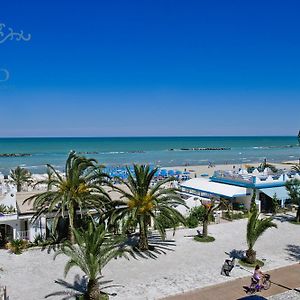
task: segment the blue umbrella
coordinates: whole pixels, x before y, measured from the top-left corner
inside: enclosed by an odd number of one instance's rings
[[[169,170],[168,173],[169,176],[174,176],[175,173],[174,170]]]

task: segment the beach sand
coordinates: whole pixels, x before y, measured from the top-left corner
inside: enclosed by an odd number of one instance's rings
[[[209,234],[215,237],[216,241],[212,243],[203,243],[195,242],[191,236],[195,235],[197,229],[179,229],[173,238],[172,231],[168,232],[169,243],[168,250],[164,250],[165,254],[158,254],[156,259],[139,257],[128,260],[124,258],[113,260],[106,266],[103,272],[105,280],[113,280],[113,284],[118,284],[123,286],[108,289],[112,293],[116,292],[117,296],[112,298],[118,300],[159,299],[165,296],[171,295],[249,275],[245,270],[238,268],[233,269],[230,278],[219,275],[224,260],[229,257],[224,253],[234,250],[243,250],[247,249],[245,237],[247,220],[236,220],[238,221],[209,225]],[[10,254],[5,250],[0,250],[0,266],[4,271],[0,273],[0,283],[7,286],[10,299],[34,300],[43,299],[45,295],[64,289],[53,282],[58,279],[63,277],[63,271],[66,258],[61,255],[53,262],[53,253],[48,254],[46,251],[30,250],[18,256]],[[300,244],[299,239],[300,227],[285,221],[277,220],[278,229],[273,228],[267,231],[262,238],[258,240],[255,248],[259,259],[266,259],[264,270],[271,269],[295,263],[299,258]],[[73,282],[75,274],[81,274],[75,267],[65,279],[69,282]],[[62,299],[57,296],[49,299]]]
[[[238,171],[240,168],[243,169],[250,165],[256,167],[257,167],[261,164],[259,163],[253,163],[249,164],[226,164],[216,165],[212,167],[210,167],[207,165],[180,166],[170,167],[165,167],[164,169],[170,170],[171,169],[173,170],[186,171],[190,172],[190,176],[192,179],[196,175],[197,177],[201,177],[201,175],[206,174],[211,177],[215,171],[220,170],[234,170]],[[290,170],[292,165],[298,163],[298,161],[288,161],[286,162],[276,163],[272,163],[276,168],[286,170]]]

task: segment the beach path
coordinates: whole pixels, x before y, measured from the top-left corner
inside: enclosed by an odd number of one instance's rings
[[[162,299],[167,300],[212,300],[210,299],[218,300],[251,299],[243,290],[243,286],[248,286],[250,283],[250,273],[248,277],[241,278],[224,283],[203,288],[182,294],[168,297]],[[300,263],[290,266],[284,267],[272,270],[267,273],[271,275],[271,280],[272,284],[270,289],[256,294],[258,296],[262,296],[258,299],[266,299],[262,297],[266,297],[286,292],[291,289],[299,288],[300,282],[299,283],[300,273]],[[299,293],[299,300],[300,298],[300,291]]]

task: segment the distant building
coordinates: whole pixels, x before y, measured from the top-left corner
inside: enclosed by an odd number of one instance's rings
[[[194,178],[181,183],[180,187],[182,192],[190,197],[187,201],[193,204],[192,200],[197,200],[197,197],[207,199],[213,198],[230,200],[233,205],[237,205],[242,204],[246,209],[250,208],[251,201],[254,191],[256,192],[255,200],[259,208],[263,212],[269,212],[271,208],[272,202],[271,201],[275,194],[281,205],[283,207],[289,198],[285,185],[285,182],[293,178],[300,178],[299,174],[294,174],[282,172],[272,173],[270,169],[266,168],[263,172],[259,172],[256,168],[252,173],[248,173],[246,170],[234,171],[216,171],[210,179],[200,178]]]

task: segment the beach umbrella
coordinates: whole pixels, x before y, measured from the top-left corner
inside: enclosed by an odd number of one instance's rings
[[[169,170],[168,172],[168,176],[174,176],[175,172],[174,170]]]
[[[162,169],[161,171],[160,169],[160,176],[167,176],[168,174],[166,169]]]

